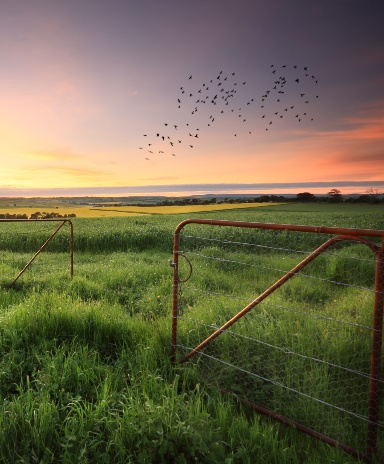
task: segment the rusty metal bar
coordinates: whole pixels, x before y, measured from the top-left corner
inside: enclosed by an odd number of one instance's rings
[[[336,242],[344,240],[354,240],[362,242],[365,244],[369,244],[370,248],[377,248],[375,245],[360,237],[346,236],[336,236],[326,241],[316,249],[302,261],[289,271],[266,290],[262,293],[254,300],[229,320],[197,346],[182,359],[181,363],[185,362],[206,346],[206,345],[219,336],[222,332],[226,330],[242,317],[266,298],[305,267]]]
[[[273,418],[281,423],[291,426],[300,431],[329,445],[336,447],[361,460],[361,459],[365,462],[370,462],[370,458],[365,454],[357,449],[325,435],[303,425],[297,422],[260,405],[240,397],[224,389],[219,390],[224,394],[233,396],[237,399],[249,406],[256,411]]]
[[[175,230],[175,234],[179,234],[181,230],[185,225],[193,223],[198,224],[216,225],[221,226],[247,228],[267,229],[276,230],[282,230],[303,232],[322,233],[337,235],[347,235],[364,237],[380,237],[384,239],[384,230],[361,229],[343,228],[332,227],[314,226],[295,225],[285,224],[263,223],[237,221],[219,220],[199,219],[186,219],[179,224]]]
[[[59,226],[55,231],[44,243],[23,268],[12,282],[12,283],[7,286],[7,289],[10,289],[30,265],[43,250],[65,224],[65,223],[69,223],[70,227],[70,272],[71,278],[73,278],[74,270],[74,249],[73,224],[71,220],[65,219],[39,219],[35,220],[25,219],[0,219],[0,223],[4,222],[61,222]]]
[[[382,353],[383,314],[384,310],[384,242],[376,254],[375,290],[374,309],[373,318],[372,339],[371,358],[370,379],[368,427],[367,450],[367,455],[372,457],[376,450],[377,442],[377,437],[379,414],[380,390],[381,361]]]

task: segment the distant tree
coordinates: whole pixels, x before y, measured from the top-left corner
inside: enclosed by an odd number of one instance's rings
[[[339,202],[343,200],[343,197],[340,190],[335,188],[329,191],[328,194],[330,197],[332,202]]]
[[[301,192],[296,195],[296,197],[298,201],[307,202],[312,201],[315,199],[315,195],[311,193],[307,192]]]
[[[369,199],[369,203],[370,202],[374,203],[379,202],[381,195],[383,195],[383,191],[374,188],[370,188],[368,189],[367,189],[365,193],[366,193]]]

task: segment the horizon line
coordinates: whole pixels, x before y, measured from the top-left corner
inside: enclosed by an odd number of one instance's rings
[[[384,180],[376,181],[345,181],[295,182],[259,183],[242,183],[178,184],[156,185],[122,186],[115,186],[71,187],[26,188],[16,187],[0,187],[0,197],[49,196],[76,196],[123,195],[131,194],[142,195],[167,194],[171,196],[176,194],[187,193],[191,195],[196,194],[202,194],[219,193],[226,194],[244,193],[257,194],[257,191],[263,191],[272,190],[276,193],[280,190],[287,191],[284,193],[297,193],[298,189],[313,189],[317,190],[322,189],[335,188],[340,189],[344,187],[349,189],[353,188],[358,190],[372,188],[384,189]]]

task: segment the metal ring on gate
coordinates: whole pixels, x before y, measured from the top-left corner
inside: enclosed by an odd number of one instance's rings
[[[190,270],[188,277],[183,280],[179,278],[178,277],[178,281],[181,283],[184,283],[188,281],[190,278],[192,274],[192,265],[189,259],[183,254],[179,254],[179,256],[182,256],[186,260],[189,265],[189,272]]]

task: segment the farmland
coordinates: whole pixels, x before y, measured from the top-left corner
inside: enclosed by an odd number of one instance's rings
[[[294,429],[253,413],[249,408],[232,397],[222,395],[197,363],[172,366],[170,359],[170,349],[172,272],[167,260],[172,257],[173,232],[179,222],[189,217],[246,221],[384,229],[384,206],[300,204],[255,206],[247,204],[246,208],[218,205],[220,211],[205,210],[161,213],[154,207],[137,207],[146,215],[107,217],[78,217],[73,220],[75,235],[75,276],[71,279],[68,270],[69,231],[64,228],[9,291],[5,288],[56,226],[46,223],[0,223],[0,462],[85,463],[91,462],[136,463],[182,462],[271,463],[351,463],[357,461],[343,452],[298,432]],[[230,270],[224,277],[221,263],[216,272],[222,286],[241,292],[255,283],[254,272],[243,272],[241,280]],[[335,305],[332,299],[311,288],[311,304],[318,304],[329,313]],[[195,296],[195,303],[204,318],[209,312],[208,302]],[[200,278],[206,285],[213,281],[212,270],[207,269]],[[343,301],[343,310],[348,311],[348,291],[337,296]],[[220,240],[233,239],[228,230],[216,233]],[[291,288],[297,298],[302,298],[299,289]],[[261,325],[267,331],[272,327],[264,321]],[[306,338],[300,338],[300,343],[307,343]],[[346,340],[339,339],[340,348]]]
[[[69,204],[69,200],[51,199],[33,199],[19,198],[17,199],[0,199],[0,214],[17,214],[30,216],[37,211],[50,213],[54,212],[62,216],[72,214],[79,218],[110,217],[124,217],[154,215],[162,215],[218,211],[224,211],[235,208],[233,204],[216,204],[206,205],[202,204],[182,206],[117,206],[112,201],[108,203],[93,205],[91,201],[89,204]],[[236,204],[236,209],[262,207],[267,205],[267,203],[240,203]]]
[[[58,206],[55,202],[40,206],[40,211],[55,212],[63,216],[73,214],[80,218],[109,217],[119,217],[146,216],[158,214],[181,214],[216,211],[224,211],[234,209],[234,206],[230,204],[214,205],[178,206],[126,206],[119,207],[106,205],[102,207],[96,207],[88,205],[62,205]],[[25,214],[29,217],[34,213],[39,205],[25,207],[24,205],[16,206],[3,206],[0,210],[0,214]],[[236,209],[262,207],[267,205],[267,203],[252,204],[250,203],[241,203],[236,205]]]

